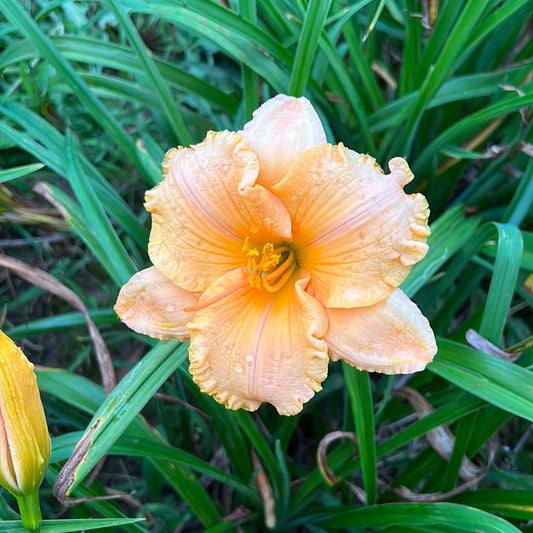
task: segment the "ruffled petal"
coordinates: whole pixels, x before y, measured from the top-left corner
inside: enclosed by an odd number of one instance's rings
[[[185,312],[182,308],[197,305],[199,293],[194,293],[180,288],[162,274],[154,266],[136,273],[120,291],[114,308],[116,313],[127,326],[137,332],[158,339],[176,339],[182,341],[187,340],[191,334],[185,326],[194,316],[194,312]]]
[[[263,401],[273,404],[281,415],[294,415],[302,409],[302,404],[310,399],[321,388],[320,383],[326,378],[328,365],[327,344],[321,339],[327,328],[327,316],[322,306],[304,290],[310,278],[306,274],[300,273],[276,293],[270,293],[247,286],[198,312],[192,322],[188,326],[191,331],[190,358],[190,372],[202,391],[214,396],[216,400],[232,409],[256,410]],[[202,298],[208,299],[232,286],[239,286],[245,276],[240,269],[227,275],[211,287]]]
[[[422,194],[406,195],[402,188],[413,176],[406,162],[400,158],[393,158],[389,164],[392,173],[386,176],[372,157],[351,151],[341,144],[337,146],[325,145],[313,148],[304,153],[292,167],[284,180],[272,189],[282,199],[293,217],[294,247],[298,252],[299,265],[311,273],[310,291],[327,307],[351,308],[371,305],[386,298],[406,277],[411,265],[423,258],[427,251],[426,238],[430,233],[427,221],[429,214],[428,204]]]
[[[220,133],[209,132],[204,142],[190,148],[173,149],[167,152],[163,166],[165,179],[153,189],[146,193],[146,209],[152,213],[152,228],[149,244],[149,254],[153,263],[161,273],[186,290],[203,292],[217,279],[229,271],[246,264],[246,258],[242,252],[243,241],[248,236],[255,240],[267,242],[286,241],[291,239],[291,224],[289,214],[281,201],[272,193],[256,183],[259,167],[256,157],[237,134],[225,131]]]
[[[321,145],[326,143],[326,137],[319,118],[309,101],[305,97],[297,98],[282,95],[278,95],[263,104],[253,115],[253,119],[245,125],[243,130],[239,133],[258,158],[260,166],[260,170],[258,183],[268,186],[274,185],[284,177],[292,164],[303,152],[312,147]]]
[[[399,289],[395,289],[387,299],[369,307],[350,309],[327,309],[329,326],[325,339],[328,344],[331,358],[335,361],[341,359],[360,370],[390,374],[408,374],[423,370],[437,352],[437,348],[433,332],[428,321],[413,302]]]

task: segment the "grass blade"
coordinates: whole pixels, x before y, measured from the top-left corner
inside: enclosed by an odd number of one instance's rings
[[[507,224],[494,223],[498,233],[498,243],[496,260],[479,332],[482,336],[494,344],[499,345],[501,339],[514,292],[519,270],[523,246],[521,233],[517,227]]]
[[[303,95],[307,85],[319,39],[324,26],[331,4],[331,0],[311,0],[308,4],[301,32],[299,38],[288,90],[288,94],[298,97]]]
[[[94,95],[87,86],[62,55],[57,52],[48,38],[43,33],[35,22],[15,0],[4,0],[0,10],[6,17],[25,37],[60,74],[73,89],[79,99],[108,133],[109,135],[132,160],[141,162],[138,157],[137,150],[135,144],[123,128],[119,126],[113,116],[102,103]],[[141,170],[145,170],[146,178],[152,179],[149,169],[143,169],[140,163]]]
[[[373,400],[368,372],[359,371],[343,362],[343,369],[347,387],[358,440],[361,462],[361,466],[365,489],[367,505],[374,505],[376,501],[377,485],[376,451],[374,433],[374,421]]]
[[[119,21],[143,67],[146,77],[150,83],[154,92],[160,101],[164,114],[165,120],[174,134],[179,143],[186,146],[191,144],[191,137],[185,122],[174,101],[170,90],[157,67],[150,52],[148,51],[137,30],[123,9],[119,1],[115,0],[107,0],[113,12]]]
[[[438,339],[439,352],[435,360],[428,366],[429,370],[470,393],[481,398],[490,403],[520,417],[533,421],[533,381],[531,372],[515,364],[455,342],[444,339]],[[513,384],[512,388],[509,387],[509,382]]]
[[[66,135],[65,158],[69,180],[86,218],[91,223],[87,229],[93,233],[94,238],[98,240],[106,255],[104,267],[109,271],[115,270],[118,277],[117,284],[121,285],[127,282],[132,275],[137,271],[105,213],[88,177],[84,176],[76,151],[72,135],[68,130]]]

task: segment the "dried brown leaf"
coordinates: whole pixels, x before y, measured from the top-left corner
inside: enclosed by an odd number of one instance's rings
[[[342,481],[346,483],[359,500],[364,504],[366,503],[366,494],[363,489],[352,483],[337,476],[329,467],[327,463],[327,449],[330,443],[338,439],[347,438],[358,445],[358,441],[355,433],[339,431],[335,431],[327,434],[320,440],[317,450],[317,464],[320,471],[325,480],[328,485],[332,486]]]
[[[446,425],[442,425],[427,432],[426,436],[430,444],[437,453],[447,462],[449,462],[455,443],[455,437]],[[409,387],[402,388],[392,391],[393,396],[400,397],[408,401],[415,411],[419,419],[423,418],[433,412],[433,408],[429,402],[417,391]],[[480,467],[471,462],[467,457],[463,457],[459,471],[459,475],[463,480],[468,481],[480,474]]]
[[[253,467],[257,470],[257,472],[255,480],[259,490],[263,504],[265,523],[266,527],[270,529],[274,528],[276,525],[275,502],[272,489],[270,482],[254,449],[252,447],[251,454]]]
[[[109,394],[116,384],[115,376],[110,355],[103,339],[94,323],[90,317],[86,308],[82,301],[74,292],[48,273],[36,267],[32,266],[12,257],[0,253],[0,265],[6,268],[28,282],[62,299],[68,303],[83,314],[95,349],[95,353],[102,377],[102,381],[106,394]]]
[[[522,352],[512,353],[502,350],[483,337],[473,329],[469,329],[466,334],[466,340],[472,347],[491,355],[512,362],[519,358]]]

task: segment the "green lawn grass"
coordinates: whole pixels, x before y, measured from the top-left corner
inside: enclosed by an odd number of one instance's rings
[[[533,312],[533,52],[531,0],[425,0],[229,0],[166,0],[44,1],[1,0],[0,9],[0,313],[2,327],[36,364],[53,443],[53,455],[42,491],[43,531],[75,531],[91,526],[73,519],[108,518],[117,522],[98,524],[105,531],[151,532],[206,531],[267,531],[267,522],[274,531],[533,532]],[[161,179],[160,163],[167,148],[201,142],[207,130],[239,130],[259,104],[278,93],[308,97],[319,113],[329,140],[374,156],[383,167],[393,156],[405,157],[416,175],[408,190],[423,192],[431,207],[429,252],[401,286],[427,316],[437,336],[439,354],[424,372],[406,377],[365,373],[333,364],[321,391],[294,417],[281,417],[267,404],[254,413],[229,411],[199,391],[188,372],[186,344],[157,342],[127,330],[112,311],[118,290],[136,271],[149,265],[147,250],[150,220],[142,205],[144,192]],[[79,441],[87,450],[60,485],[60,495],[83,500],[64,510],[51,491],[59,473]],[[0,530],[16,531],[13,498],[4,491],[0,497]],[[120,383],[112,391],[113,381],[99,371],[111,360]],[[10,264],[6,255],[49,274],[56,280]],[[335,431],[343,432],[318,454],[319,444]],[[415,415],[423,400],[427,400],[426,416]],[[124,522],[125,517],[143,517],[145,521]],[[94,497],[111,494],[121,498],[108,500]]]

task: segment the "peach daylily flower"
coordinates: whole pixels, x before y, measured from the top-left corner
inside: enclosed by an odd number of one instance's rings
[[[428,205],[422,194],[406,195],[402,187],[414,177],[405,161],[396,157],[389,162],[390,174],[386,176],[373,158],[327,142],[320,120],[307,99],[279,95],[262,105],[241,132],[209,132],[203,143],[187,148],[171,149],[164,158],[164,180],[146,194],[146,208],[152,215],[152,227],[148,251],[154,266],[137,273],[121,290],[114,310],[132,330],[160,339],[190,340],[190,371],[199,388],[230,408],[256,410],[263,401],[273,404],[281,415],[291,415],[299,412],[327,376],[328,359],[343,360],[359,369],[390,374],[420,372],[437,352],[434,336],[426,318],[398,287],[412,266],[426,255]]]

